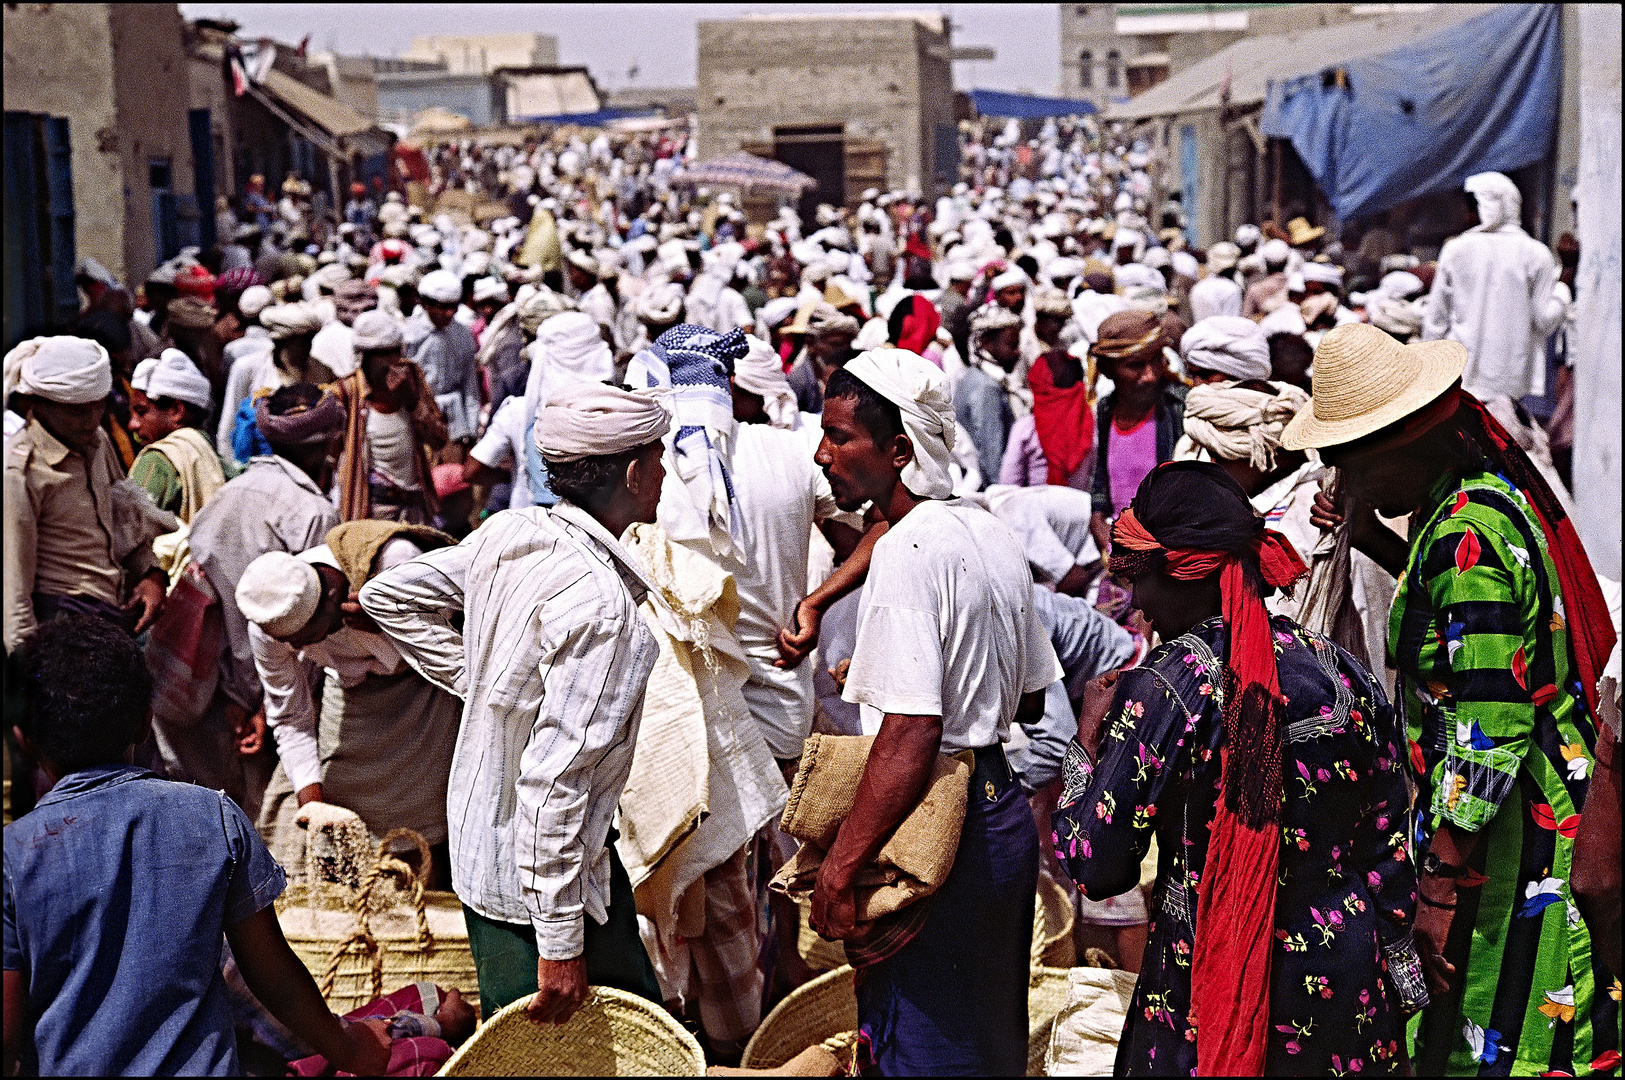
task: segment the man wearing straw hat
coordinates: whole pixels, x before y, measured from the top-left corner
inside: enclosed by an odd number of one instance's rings
[[[630,769],[648,679],[659,647],[636,607],[655,588],[616,539],[634,522],[653,522],[665,471],[660,460],[670,415],[658,397],[583,381],[553,389],[532,432],[560,501],[552,508],[530,507],[499,512],[462,544],[434,551],[374,577],[360,591],[360,603],[418,672],[465,701],[449,785],[447,814],[453,887],[464,904],[485,1017],[532,992],[529,1015],[538,1022],[565,1022],[585,1001],[589,984],[614,986],[660,1002],[659,985],[640,938],[631,884],[615,852],[611,823]],[[450,622],[458,611],[465,617],[460,633]]]
[[[812,902],[811,925],[826,937],[850,941],[856,936],[853,878],[918,801],[938,753],[974,752],[975,764],[953,868],[911,936],[857,949],[859,1018],[880,1073],[903,1075],[1019,1075],[1025,1071],[1030,940],[1039,856],[1033,816],[1002,750],[1012,719],[1041,715],[1044,689],[1064,675],[1033,604],[1031,576],[1018,539],[996,519],[973,508],[952,505],[948,465],[956,424],[944,375],[932,363],[906,350],[882,349],[861,354],[831,376],[823,414],[824,436],[816,455],[841,509],[854,510],[870,501],[891,527],[874,547],[858,636],[843,696],[864,707],[865,730],[877,731],[869,759],[884,767],[863,769],[853,807],[823,862]]]
[[[1576,862],[1577,840],[1589,827],[1581,813],[1596,760],[1611,758],[1612,734],[1598,731],[1598,680],[1616,637],[1595,574],[1562,506],[1529,458],[1476,397],[1460,388],[1469,350],[1454,340],[1403,345],[1369,324],[1350,324],[1330,330],[1316,351],[1312,400],[1283,430],[1280,444],[1288,450],[1317,448],[1360,502],[1348,523],[1353,543],[1399,578],[1387,645],[1403,678],[1400,691],[1419,788],[1417,944],[1433,996],[1413,1033],[1418,1074],[1475,1074],[1503,1053],[1520,1075],[1605,1068],[1606,1052],[1618,1048],[1618,1006],[1597,990],[1614,980],[1596,959],[1590,928],[1572,903],[1573,882],[1591,868]],[[1390,517],[1412,515],[1409,544],[1377,522],[1372,510]],[[1317,524],[1332,527],[1343,520],[1322,497],[1317,503]],[[1588,825],[1617,833],[1618,818]]]

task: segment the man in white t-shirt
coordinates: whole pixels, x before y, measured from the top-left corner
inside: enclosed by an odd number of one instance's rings
[[[975,766],[953,870],[932,897],[917,932],[900,947],[868,940],[852,958],[865,969],[858,988],[859,1016],[880,1072],[890,1075],[1020,1075],[1026,1064],[1031,929],[1039,861],[1038,837],[1032,814],[1002,750],[1013,720],[1040,717],[1044,689],[1064,675],[1032,600],[1032,580],[1020,543],[1007,527],[978,507],[951,501],[950,444],[955,429],[951,397],[941,370],[912,352],[884,348],[859,355],[830,377],[817,456],[841,509],[853,510],[870,501],[891,529],[875,544],[844,698],[863,705],[865,731],[876,733],[869,759],[882,765],[864,770],[853,805],[820,870],[812,904],[811,925],[828,938],[856,939],[853,882],[892,830],[918,803],[938,753],[974,752]]]

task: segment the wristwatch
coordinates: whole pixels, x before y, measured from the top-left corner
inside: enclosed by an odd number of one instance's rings
[[[1433,877],[1448,878],[1452,879],[1461,877],[1467,868],[1446,863],[1434,852],[1430,850],[1423,854],[1420,863],[1423,873]]]

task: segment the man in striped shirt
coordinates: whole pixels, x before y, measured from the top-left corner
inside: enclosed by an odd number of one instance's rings
[[[420,673],[466,701],[449,783],[448,820],[453,886],[465,908],[485,1016],[535,990],[528,1012],[537,1022],[564,1022],[580,1007],[590,984],[615,986],[660,1001],[655,974],[639,937],[631,884],[614,851],[611,821],[630,769],[647,680],[659,647],[636,608],[652,586],[616,540],[633,522],[653,522],[664,476],[661,437],[669,427],[668,413],[655,397],[584,382],[561,389],[543,410],[533,433],[561,500],[552,508],[532,507],[501,512],[459,546],[433,551],[375,577],[360,593],[361,604]],[[460,611],[464,618],[460,634],[450,620]]]

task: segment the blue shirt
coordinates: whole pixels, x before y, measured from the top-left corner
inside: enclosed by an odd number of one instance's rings
[[[65,776],[29,813],[4,829],[3,967],[24,974],[33,1029],[33,1061],[24,1053],[24,1067],[46,1075],[234,1075],[240,1071],[221,967],[224,930],[269,906],[285,887],[285,876],[242,811],[221,792],[160,779],[145,769],[106,764]]]

